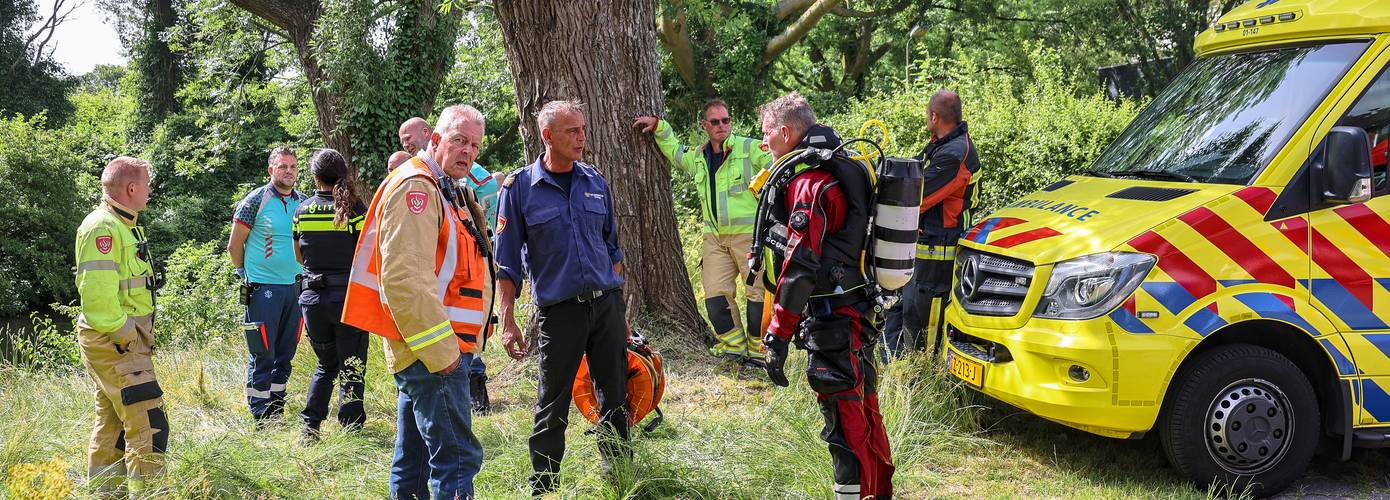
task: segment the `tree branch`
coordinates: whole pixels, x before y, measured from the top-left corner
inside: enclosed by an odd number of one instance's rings
[[[317,0],[230,0],[233,4],[287,32],[292,37],[305,36],[312,31],[314,22],[320,14],[321,6]]]
[[[760,63],[760,67],[765,67],[779,56],[798,42],[827,14],[842,0],[815,0],[814,4],[804,11],[796,21],[780,34],[769,41],[765,47],[764,54]],[[785,2],[799,0],[786,0]]]
[[[774,13],[777,20],[782,21],[802,13],[816,1],[814,0],[780,0],[774,8]]]
[[[680,9],[678,13],[673,17],[667,8],[658,21],[658,32],[659,38],[665,48],[672,54],[673,62],[679,74],[688,87],[693,89],[697,87],[695,73],[694,50],[690,40],[688,23],[684,9]],[[683,5],[682,1],[677,5]]]

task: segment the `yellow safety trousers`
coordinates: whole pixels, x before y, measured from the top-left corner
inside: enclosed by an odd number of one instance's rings
[[[131,317],[137,332],[136,338],[123,348],[118,348],[109,334],[83,328],[79,330],[79,341],[83,364],[98,387],[94,394],[97,413],[88,448],[88,467],[90,476],[100,490],[103,483],[117,483],[128,475],[133,487],[147,477],[160,473],[164,465],[163,454],[168,443],[169,427],[163,408],[162,392],[156,380],[151,356],[154,344],[153,315]]]

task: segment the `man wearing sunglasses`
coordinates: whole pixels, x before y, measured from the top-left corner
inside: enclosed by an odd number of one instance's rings
[[[749,182],[772,162],[772,156],[758,147],[759,140],[731,134],[731,121],[728,107],[722,100],[714,99],[705,103],[701,125],[709,140],[699,149],[690,149],[680,143],[669,123],[654,116],[639,116],[632,126],[644,133],[652,133],[659,148],[668,160],[694,178],[700,200],[703,225],[701,278],[704,291],[704,303],[718,342],[711,350],[712,354],[743,362],[761,363],[765,352],[760,340],[764,293],[759,280],[745,287],[745,314],[741,321],[736,300],[737,285],[748,272],[748,258],[757,204],[756,196],[749,190]]]
[[[126,480],[132,498],[142,491],[145,479],[162,471],[170,427],[162,404],[162,391],[155,378],[152,354],[154,347],[154,290],[160,285],[146,246],[144,231],[136,223],[139,212],[145,208],[151,191],[149,163],[135,158],[118,157],[106,166],[101,174],[102,203],[84,219],[76,235],[76,283],[80,298],[80,314],[77,320],[78,340],[84,365],[97,386],[96,399],[97,416],[88,448],[88,471],[95,489],[102,493],[116,493]]]

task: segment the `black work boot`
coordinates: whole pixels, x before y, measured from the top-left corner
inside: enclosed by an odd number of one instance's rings
[[[320,421],[310,421],[306,420],[299,439],[299,443],[303,446],[309,446],[317,443],[320,439]]]
[[[473,413],[481,415],[490,413],[490,403],[486,385],[487,377],[485,374],[470,374],[470,396]]]

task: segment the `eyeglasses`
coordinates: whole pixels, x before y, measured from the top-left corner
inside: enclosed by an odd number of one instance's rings
[[[721,119],[713,119],[707,120],[709,124],[718,126],[719,125],[727,125],[731,123],[731,118],[726,117]]]

